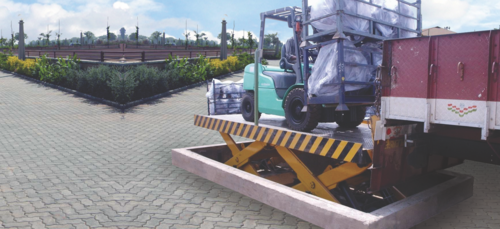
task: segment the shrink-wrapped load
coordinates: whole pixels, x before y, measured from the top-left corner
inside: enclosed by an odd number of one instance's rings
[[[310,0],[309,2],[311,6],[311,19],[315,19],[323,17],[327,15],[334,14],[340,9],[338,0]],[[343,5],[342,6],[344,12],[370,17],[375,7],[353,0],[345,0],[341,1]],[[361,32],[369,33],[369,21],[364,19],[356,18],[345,14],[342,20],[344,28],[350,29]],[[333,15],[325,18],[320,19],[311,23],[313,27],[319,31],[332,30],[337,30],[337,15]]]
[[[310,18],[319,20],[310,23],[317,31],[337,30],[337,11],[341,9],[348,14],[358,15],[385,22],[387,24],[375,23],[375,27],[380,35],[388,38],[407,37],[414,37],[418,34],[402,30],[399,37],[396,25],[415,30],[417,26],[417,20],[398,15],[399,14],[394,12],[399,12],[405,15],[415,17],[416,13],[415,10],[416,8],[405,3],[399,3],[398,0],[372,0],[372,3],[381,7],[376,7],[362,1],[350,0],[310,0],[311,9]],[[348,29],[364,33],[369,33],[369,20],[344,14],[342,20],[343,30]],[[363,38],[359,36],[354,39],[358,41]]]
[[[414,30],[418,29],[417,28],[417,20],[403,16],[400,16],[400,18],[399,22],[402,27],[407,28]],[[406,4],[401,3],[401,13],[412,17],[416,17],[416,15],[415,8]],[[402,30],[401,34],[401,38],[417,37],[419,35],[416,33]]]
[[[213,82],[208,84],[208,90],[206,96],[209,102],[209,114],[231,114],[240,113],[240,105],[242,96],[245,91],[243,88],[243,79],[237,82],[227,81],[221,81],[213,78]]]
[[[309,78],[308,83],[309,88],[308,92],[309,96],[315,95],[316,96],[327,96],[338,95],[340,88],[341,78],[338,73],[339,61],[338,49],[339,43],[334,43],[323,47],[322,47],[317,58],[312,70],[312,74]],[[345,81],[369,82],[372,77],[369,67],[346,64],[345,67]],[[353,63],[367,65],[368,61],[362,52],[358,50],[344,49],[344,59],[346,63]],[[355,85],[345,84],[345,91],[352,91],[361,89],[366,87],[366,85]],[[348,40],[344,40],[344,47],[348,47],[355,48],[354,44]]]
[[[391,12],[385,9],[397,11],[398,9],[398,0],[373,0],[373,3],[382,6],[382,8],[378,8],[373,12],[372,16],[373,18],[387,23],[391,25],[397,25],[399,21],[399,16],[397,13]],[[383,24],[377,23],[376,22],[375,26],[382,36],[389,38],[396,38],[398,34],[397,33],[397,29],[391,26]]]

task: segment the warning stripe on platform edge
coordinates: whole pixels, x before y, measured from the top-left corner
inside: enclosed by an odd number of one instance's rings
[[[253,125],[214,118],[206,116],[195,115],[194,120],[194,125],[228,134],[247,138],[287,148],[340,160],[348,162],[356,162],[362,151],[362,144],[352,142],[320,137],[308,134],[270,128]]]

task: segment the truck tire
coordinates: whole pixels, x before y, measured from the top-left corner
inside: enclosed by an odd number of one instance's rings
[[[363,122],[364,118],[366,115],[366,107],[352,107],[351,106],[350,111],[337,114],[340,116],[342,115],[347,116],[343,118],[343,119],[339,117],[338,121],[336,121],[339,127],[346,128],[354,128],[358,126]],[[350,113],[351,112],[356,112],[356,118],[355,120],[351,120]]]
[[[296,88],[291,91],[287,96],[285,102],[285,115],[287,124],[290,129],[297,131],[303,131],[307,132],[312,130],[316,128],[321,117],[321,106],[317,105],[309,105],[306,113],[301,111],[305,103],[304,98],[305,93],[303,88]]]
[[[241,107],[241,112],[244,119],[245,120],[251,122],[255,121],[254,118],[254,103],[255,105],[254,98],[254,93],[252,92],[247,92],[242,96]],[[259,111],[259,119],[261,114]]]

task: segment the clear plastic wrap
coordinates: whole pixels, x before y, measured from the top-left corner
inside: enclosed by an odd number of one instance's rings
[[[243,80],[237,81],[239,82],[227,81],[222,81],[215,79],[213,79],[214,84],[215,82],[215,87],[217,91],[215,92],[215,96],[218,98],[241,98],[242,94],[244,91],[242,84],[243,84]],[[214,91],[213,93],[212,83],[209,83],[209,88],[206,94],[206,97],[212,100],[214,99]]]
[[[336,13],[339,7],[339,0],[310,0],[309,2],[311,6],[311,19],[315,19],[331,14]],[[373,7],[363,3],[352,0],[342,0],[344,12],[361,15],[369,17],[372,13]],[[368,20],[352,17],[353,16],[343,15],[343,24],[344,28],[346,28],[361,32],[369,32],[369,22]],[[334,15],[312,22],[312,26],[319,31],[332,30],[337,30],[337,15]]]
[[[208,99],[209,103],[209,109],[210,115],[217,114],[233,114],[240,113],[240,105],[242,96],[244,92],[243,85],[243,79],[237,82],[227,81],[221,81],[213,78],[213,83],[209,83],[208,88],[206,95]],[[215,84],[215,87],[211,86]]]
[[[417,20],[403,16],[401,16],[399,23],[403,27],[415,30],[417,29]],[[401,13],[409,16],[416,17],[416,14],[414,10],[415,8],[406,4],[402,3],[401,6]],[[401,33],[401,38],[417,37],[418,34],[413,32],[405,31],[403,30]]]
[[[388,25],[376,23],[375,26],[380,35],[389,38],[398,38],[397,29],[390,25],[398,25],[415,30],[417,22],[415,19],[411,19],[407,17],[401,16],[396,13],[389,11],[390,10],[403,13],[403,14],[415,17],[415,12],[413,7],[402,2],[399,8],[400,3],[396,0],[373,0],[372,3],[382,7],[375,7],[359,1],[353,0],[345,0],[341,1],[337,0],[310,0],[309,2],[311,6],[311,19],[321,18],[327,15],[336,13],[339,8],[339,2],[342,2],[342,7],[346,13],[361,15],[389,23]],[[346,15],[342,18],[344,29],[351,29],[355,31],[369,33],[369,21],[367,20]],[[337,30],[337,15],[333,15],[325,18],[320,19],[311,23],[311,25],[319,31],[332,30]],[[400,38],[409,37],[417,37],[416,33],[406,31],[402,30]],[[355,37],[355,40],[361,40],[363,37]]]
[[[341,80],[338,71],[339,63],[338,42],[322,47],[313,68],[312,73],[308,81],[309,90],[308,91],[309,96],[314,95],[328,96],[337,95],[340,89]],[[358,66],[346,64],[345,67],[345,81],[369,82],[373,76],[370,73],[370,67],[364,66]],[[369,64],[362,51],[348,49],[344,49],[344,59],[346,63]],[[355,85],[345,84],[345,91],[352,91],[357,90],[367,87],[364,85]],[[351,41],[345,39],[344,43],[344,47],[355,47]]]
[[[373,0],[373,3],[383,7],[375,10],[372,15],[373,18],[382,21],[386,22],[393,25],[397,25],[399,21],[399,15],[393,12],[387,11],[386,9],[394,10],[397,11],[398,5],[398,0]],[[379,31],[382,36],[389,38],[396,38],[398,34],[396,29],[394,27],[382,24],[376,23],[375,27]]]
[[[370,81],[368,82],[372,82],[375,80],[377,72],[377,67],[382,65],[383,58],[383,54],[382,44],[380,43],[365,43],[360,47],[364,50],[363,53],[367,60],[370,65],[375,66],[370,69]]]

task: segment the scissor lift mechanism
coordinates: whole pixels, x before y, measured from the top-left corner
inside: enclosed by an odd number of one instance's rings
[[[472,196],[473,178],[445,171],[429,172],[437,169],[450,166],[446,164],[449,159],[444,159],[440,162],[435,158],[428,159],[442,165],[435,168],[427,167],[421,176],[415,177],[419,173],[408,173],[410,165],[404,163],[409,145],[403,147],[401,135],[389,134],[386,141],[372,141],[373,132],[365,126],[350,130],[337,129],[335,124],[321,124],[310,133],[297,132],[286,129],[286,123],[283,117],[263,115],[259,126],[244,121],[240,115],[203,116],[194,115],[194,125],[219,132],[225,144],[172,150],[172,164],[241,193],[266,204],[325,228],[409,228],[435,215],[441,211]],[[262,161],[280,167],[275,174],[263,168]],[[410,125],[390,127],[393,132],[405,133],[409,131]],[[241,137],[254,140],[249,142],[236,143],[233,137]],[[380,163],[381,158],[391,163]]]
[[[267,147],[274,148],[281,158],[291,167],[296,174],[300,183],[293,186],[296,190],[304,191],[334,202],[339,202],[331,192],[340,183],[355,177],[366,171],[371,165],[372,150],[363,150],[363,144],[359,143],[318,136],[313,134],[296,132],[282,128],[275,128],[260,126],[213,117],[195,115],[195,125],[201,127],[218,131],[232,152],[232,158],[225,162],[225,164],[246,171],[255,175],[259,175],[255,168],[249,163],[250,159]],[[318,176],[312,173],[308,167],[297,157],[301,153],[308,153],[338,160],[342,164],[334,168],[330,167]],[[256,140],[247,146],[236,143],[231,136],[232,135],[243,137]],[[271,157],[279,156],[277,155],[267,155]]]

